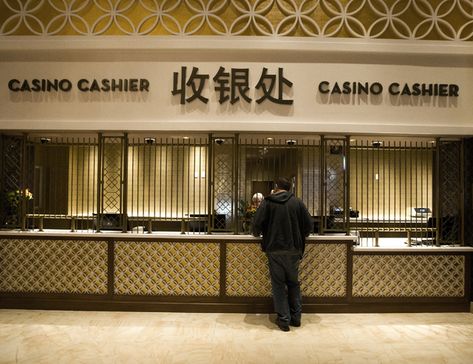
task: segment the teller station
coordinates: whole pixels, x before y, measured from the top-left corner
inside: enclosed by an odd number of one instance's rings
[[[2,134],[0,265],[0,307],[55,309],[166,310],[228,312],[271,312],[270,283],[266,259],[260,248],[260,238],[251,236],[252,219],[256,209],[254,197],[271,194],[274,178],[284,176],[292,180],[292,191],[303,200],[314,220],[314,231],[309,237],[301,268],[302,288],[305,312],[381,312],[470,311],[471,289],[473,146],[472,139],[415,138],[387,136],[216,134],[96,134],[72,135],[66,133]]]

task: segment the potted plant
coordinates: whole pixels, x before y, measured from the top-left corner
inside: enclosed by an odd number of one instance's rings
[[[19,221],[19,214],[21,206],[23,201],[27,202],[33,199],[33,194],[27,187],[26,189],[7,192],[6,196],[7,206],[6,211],[5,226],[9,228],[14,228],[18,227]]]

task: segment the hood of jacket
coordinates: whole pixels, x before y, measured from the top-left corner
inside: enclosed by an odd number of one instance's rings
[[[284,203],[288,201],[293,195],[293,193],[292,192],[285,191],[276,193],[270,195],[264,198],[267,200],[272,201],[278,203]]]

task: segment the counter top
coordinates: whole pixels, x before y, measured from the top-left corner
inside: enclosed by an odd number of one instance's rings
[[[69,237],[92,238],[96,239],[102,237],[106,238],[123,239],[137,238],[138,239],[164,239],[168,238],[173,240],[178,239],[188,240],[189,238],[193,240],[236,240],[245,240],[243,241],[254,240],[256,243],[260,239],[248,234],[242,234],[238,235],[225,233],[201,234],[196,234],[190,233],[182,234],[179,232],[164,232],[142,233],[132,232],[124,233],[113,231],[103,231],[99,232],[83,231],[72,232],[63,230],[55,230],[49,229],[42,232],[36,231],[26,231],[16,230],[0,231],[0,238],[5,237],[22,237],[26,236],[37,237]],[[325,241],[346,240],[356,241],[358,237],[344,234],[332,234],[328,235],[310,235],[307,239],[308,241],[321,240]]]
[[[62,230],[55,230],[49,229],[42,232],[36,230],[32,231],[10,230],[0,231],[0,238],[30,237],[35,238],[78,238],[82,239],[87,238],[92,238],[95,240],[101,240],[99,238],[120,240],[121,239],[129,240],[135,238],[142,241],[157,239],[161,240],[170,239],[174,240],[212,241],[224,240],[233,241],[250,241],[259,242],[260,239],[252,236],[243,234],[237,235],[225,233],[201,234],[194,234],[190,233],[182,234],[179,232],[164,232],[142,233],[130,232],[124,233],[113,231],[92,232],[90,231],[79,231],[73,232]],[[378,247],[356,246],[352,248],[355,253],[377,253],[414,252],[469,252],[473,253],[473,247],[465,246],[410,246],[405,245],[403,246],[388,246]],[[337,234],[331,234],[329,235],[310,235],[307,239],[308,242],[319,241],[357,241],[357,237],[353,235]]]
[[[405,251],[414,252],[469,252],[473,253],[473,247],[467,246],[439,246],[441,247],[433,246],[413,246],[409,247],[405,246],[403,247],[354,247],[353,250],[355,252],[363,252],[361,253],[370,252],[377,252],[381,253],[392,252],[407,252]]]

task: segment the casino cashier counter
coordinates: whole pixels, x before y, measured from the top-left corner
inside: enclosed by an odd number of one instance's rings
[[[79,233],[55,231],[34,232],[2,231],[0,235],[0,307],[5,308],[124,310],[170,310],[220,312],[271,312],[270,285],[266,256],[261,252],[259,239],[246,235],[196,235],[173,233],[138,234],[109,232],[93,233]],[[393,249],[355,247],[356,236],[335,235],[313,235],[308,238],[306,252],[300,269],[305,312],[390,312],[469,311],[471,255],[472,248],[418,248],[414,247]]]

